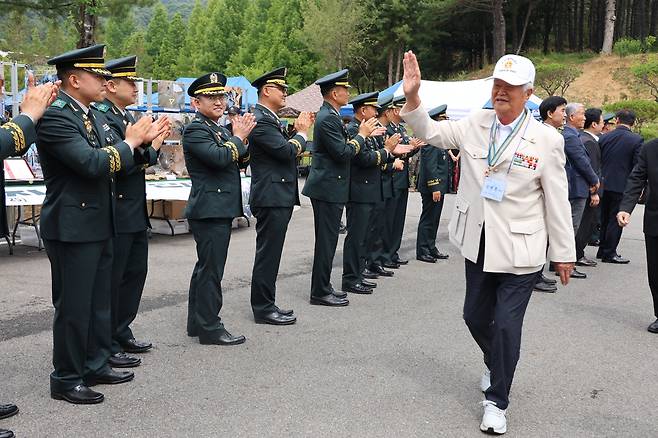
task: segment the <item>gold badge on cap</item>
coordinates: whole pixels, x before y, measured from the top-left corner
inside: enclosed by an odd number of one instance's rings
[[[216,83],[218,82],[218,78],[217,74],[213,73],[210,75],[210,79],[211,83]]]
[[[507,59],[504,64],[504,68],[508,70],[511,70],[513,66],[513,61],[511,59]]]

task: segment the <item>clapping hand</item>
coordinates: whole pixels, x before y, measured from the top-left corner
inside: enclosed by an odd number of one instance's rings
[[[244,142],[250,133],[256,125],[255,116],[251,113],[246,113],[236,117],[232,123],[233,135],[239,138]]]
[[[385,140],[384,146],[387,151],[391,153],[394,153],[394,151],[398,145],[401,139],[400,133],[396,133]]]
[[[412,151],[417,149],[423,146],[425,146],[428,144],[427,143],[420,139],[415,137],[410,139],[410,143],[411,149]]]
[[[301,112],[297,118],[294,123],[294,128],[298,133],[302,133],[306,135],[309,129],[313,122],[313,117],[312,113],[308,112]]]
[[[35,79],[33,74],[29,72],[28,79],[28,89],[25,95],[22,103],[20,107],[22,112],[27,115],[36,123],[42,116],[47,108],[55,99],[59,90],[60,81],[53,83],[49,82],[38,86],[35,85]]]

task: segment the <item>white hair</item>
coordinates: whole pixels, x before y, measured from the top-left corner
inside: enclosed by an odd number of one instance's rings
[[[533,82],[529,82],[523,85],[523,90],[524,92],[530,90],[534,90],[534,86]]]
[[[569,117],[575,113],[581,108],[584,108],[584,104],[576,102],[571,102],[573,103],[568,103],[565,108],[565,112],[567,117]]]

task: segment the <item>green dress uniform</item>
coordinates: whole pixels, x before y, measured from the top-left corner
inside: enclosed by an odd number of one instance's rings
[[[211,342],[226,332],[219,314],[222,307],[222,293],[221,286],[231,233],[232,220],[243,215],[242,195],[240,175],[240,167],[246,167],[248,163],[248,155],[247,148],[239,138],[231,135],[228,130],[199,112],[196,117],[185,129],[183,135],[183,147],[186,166],[191,179],[192,187],[185,212],[190,228],[195,240],[198,258],[190,281],[187,326],[188,336],[198,336],[202,343]],[[188,89],[189,94],[203,92],[199,88],[207,84],[206,89],[219,89],[223,92],[227,77],[218,73],[212,73],[196,80]]]
[[[331,282],[332,265],[338,240],[339,228],[344,206],[349,198],[350,180],[350,162],[365,144],[365,139],[359,135],[349,140],[338,111],[330,104],[325,101],[317,114],[314,129],[314,144],[310,171],[302,193],[311,199],[314,216],[315,239],[313,269],[311,283],[311,302],[318,298],[329,297],[334,291]],[[316,81],[322,89],[346,84],[347,70],[342,70]]]
[[[0,127],[0,237],[7,236],[9,232],[5,208],[4,168],[2,161],[6,158],[12,156],[19,156],[25,153],[30,146],[36,139],[36,133],[34,124],[29,116],[22,114],[14,118]]]
[[[117,234],[113,240],[114,253],[112,273],[112,355],[124,350],[122,346],[135,339],[130,326],[137,315],[147,274],[148,264],[148,237],[147,230],[150,226],[146,201],[145,169],[157,163],[158,152],[147,144],[134,151],[135,166],[130,169],[122,169],[116,175],[116,202]],[[108,99],[91,108],[105,118],[117,137],[125,139],[125,131],[128,124],[134,124],[135,120],[129,112],[121,110]]]
[[[294,206],[300,204],[297,176],[297,158],[306,148],[306,138],[298,133],[290,139],[275,112],[258,103],[253,111],[257,124],[248,137],[251,173],[250,209],[256,218],[256,250],[251,282],[251,302],[253,313],[256,318],[281,310],[275,305],[276,283],[286,234]],[[257,88],[276,80],[277,75],[285,77],[285,73],[276,71],[265,75],[251,84]]]
[[[388,161],[389,155],[385,149],[380,149],[377,140],[373,137],[369,137],[355,157],[351,160],[350,173],[349,199],[346,205],[347,227],[347,234],[344,241],[342,286],[343,290],[358,292],[359,288],[355,289],[362,281],[368,255],[367,244],[368,233],[372,215],[376,204],[383,202],[382,189],[381,166]],[[350,101],[356,110],[362,106],[367,105],[378,107],[377,102],[378,92],[359,95]],[[354,139],[358,133],[361,121],[354,119],[347,126],[348,138]]]
[[[116,137],[107,124],[64,92],[60,92],[58,97],[47,110],[38,125],[37,145],[46,185],[46,195],[41,214],[41,233],[51,265],[52,285],[52,297],[55,310],[53,329],[53,358],[54,370],[50,378],[51,392],[58,393],[69,391],[78,385],[110,372],[107,362],[110,355],[111,339],[110,293],[112,258],[112,238],[117,232],[115,210],[115,173],[133,166],[133,154],[128,144]],[[63,59],[58,57],[48,61],[59,66]],[[109,74],[104,69],[95,74]]]
[[[130,325],[137,316],[148,269],[148,238],[147,229],[151,227],[148,215],[146,200],[145,169],[157,163],[159,153],[149,145],[144,145],[134,151],[135,166],[130,169],[122,169],[116,175],[116,202],[117,234],[113,240],[114,254],[112,272],[112,355],[121,352],[124,347],[135,340]],[[137,122],[129,111],[123,111],[107,98],[104,102],[91,106],[95,113],[104,118],[117,137],[124,139],[127,125]],[[112,74],[115,80],[138,80],[136,73],[136,55],[106,62],[106,67]],[[144,344],[144,350],[149,349],[151,344]]]
[[[418,225],[416,251],[416,257],[427,256],[436,258],[441,254],[436,245],[436,238],[444,201],[449,185],[449,177],[450,173],[449,158],[446,150],[435,147],[428,146],[421,149],[420,164],[417,185],[417,190],[421,194],[422,210]],[[429,112],[432,117],[445,113],[446,106],[442,105]],[[441,192],[441,201],[433,202],[433,192]]]
[[[390,204],[391,208],[387,208],[392,232],[392,240],[389,254],[386,255],[396,264],[400,259],[398,252],[401,246],[406,216],[409,192],[409,158],[417,153],[418,149],[400,157],[404,162],[404,166],[403,170],[394,172],[393,177],[394,200]],[[401,144],[408,144],[410,140],[404,127],[390,122],[387,128],[387,137],[399,133],[401,136]]]

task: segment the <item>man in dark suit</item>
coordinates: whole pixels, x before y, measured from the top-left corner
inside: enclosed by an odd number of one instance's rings
[[[596,261],[586,257],[585,253],[585,249],[590,239],[596,225],[599,212],[600,193],[601,187],[595,193],[591,193],[588,201],[585,206],[580,225],[576,234],[576,256],[577,260],[576,265],[592,267],[597,265]],[[585,118],[584,129],[580,134],[580,138],[587,152],[590,163],[594,171],[600,179],[601,171],[601,154],[598,142],[604,123],[601,110],[597,108],[590,108],[585,111]]]
[[[125,354],[147,352],[152,346],[151,342],[136,341],[130,326],[137,315],[147,274],[148,256],[148,239],[147,230],[150,226],[146,205],[145,168],[157,163],[159,149],[163,142],[166,133],[154,140],[151,145],[143,145],[137,149],[134,155],[135,166],[130,169],[122,169],[116,175],[116,213],[117,235],[113,238],[112,295],[112,349],[109,364],[113,367],[127,368],[137,366],[141,363],[141,359]],[[92,105],[92,109],[99,120],[104,119],[117,137],[121,139],[125,138],[126,128],[129,124],[134,124],[136,119],[125,109],[136,102],[137,92],[136,55],[106,62],[106,67],[112,74],[106,85],[106,98],[103,102]],[[167,117],[161,117],[157,124],[169,124]]]
[[[252,86],[258,89],[258,103],[253,111],[256,121],[256,126],[249,135],[249,145],[251,174],[250,208],[257,220],[256,227],[256,250],[251,283],[251,303],[255,321],[262,324],[285,325],[296,323],[296,317],[293,311],[280,309],[275,303],[276,289],[276,282],[288,225],[292,216],[294,205],[300,205],[297,178],[297,157],[305,151],[308,130],[312,122],[312,116],[308,113],[301,113],[295,121],[295,133],[290,138],[276,113],[285,106],[287,93],[286,68],[278,68],[261,76],[252,82]]]
[[[387,128],[386,135],[391,136],[397,133],[401,136],[400,142],[404,146],[411,146],[410,152],[400,157],[404,164],[402,170],[393,173],[393,180],[395,204],[393,209],[386,213],[393,216],[392,233],[392,245],[390,255],[391,263],[385,264],[384,267],[396,269],[403,265],[407,264],[409,260],[401,259],[398,252],[401,246],[406,216],[410,183],[409,180],[409,159],[419,151],[419,147],[423,144],[419,139],[409,137],[405,128],[401,123],[400,110],[406,102],[406,98],[403,96],[393,97],[392,105],[387,114],[390,122]]]
[[[417,190],[421,193],[422,209],[418,225],[416,249],[416,259],[425,262],[434,263],[439,259],[447,259],[448,255],[440,252],[436,245],[437,234],[445,196],[448,189],[449,175],[448,155],[446,150],[434,147],[426,147],[421,149],[420,166],[417,183]],[[448,106],[444,104],[430,110],[429,114],[431,118],[438,121],[447,119],[446,111]]]
[[[302,193],[311,199],[314,215],[315,241],[310,303],[315,305],[338,306],[347,306],[349,302],[345,293],[336,292],[331,284],[332,265],[338,239],[339,228],[344,206],[349,198],[350,176],[350,161],[364,146],[367,137],[375,131],[376,119],[371,119],[360,125],[358,134],[352,139],[348,140],[347,133],[339,114],[340,107],[348,103],[349,95],[348,69],[344,69],[317,80],[324,102],[317,115],[314,127],[314,146],[310,172]]]
[[[562,133],[564,138],[566,159],[565,167],[569,185],[569,200],[571,207],[572,222],[574,233],[574,239],[578,231],[586,204],[589,200],[590,193],[596,192],[600,185],[598,177],[592,168],[587,152],[580,138],[578,130],[583,128],[585,119],[585,107],[579,103],[570,103],[565,107],[566,117],[566,124]],[[586,278],[586,274],[574,269],[571,274],[571,278]]]
[[[30,86],[21,105],[22,113],[0,127],[0,236],[8,234],[5,212],[4,173],[2,160],[10,156],[19,156],[25,153],[31,144],[35,142],[36,138],[35,123],[41,118],[47,107],[54,99],[58,91],[59,84],[46,83],[36,87]],[[8,418],[18,413],[18,407],[13,404],[0,404],[0,419]],[[14,433],[9,430],[0,428],[0,438],[14,438]]]
[[[364,279],[363,274],[366,264],[368,227],[376,204],[383,201],[382,190],[381,165],[388,162],[400,136],[396,135],[385,141],[383,150],[379,148],[376,135],[366,138],[365,144],[351,161],[350,176],[349,199],[346,206],[347,226],[347,234],[344,242],[343,261],[342,290],[346,292],[361,294],[371,294],[377,284]],[[352,139],[358,135],[361,124],[376,117],[379,106],[377,102],[379,92],[360,94],[350,101],[354,109],[354,118],[347,126],[348,137]],[[383,127],[373,133],[383,133]]]
[[[658,333],[658,269],[655,269],[658,265],[658,138],[644,144],[639,155],[638,160],[629,177],[626,188],[619,206],[619,211],[616,218],[620,227],[628,225],[633,210],[638,201],[643,190],[647,191],[646,196],[643,225],[644,230],[647,261],[647,270],[649,285],[653,300],[654,315],[657,319],[647,327],[651,333]]]
[[[46,111],[37,128],[37,145],[46,185],[46,194],[41,213],[41,234],[51,266],[53,303],[55,310],[53,329],[53,371],[50,377],[51,397],[78,404],[101,403],[105,396],[88,387],[98,384],[113,384],[126,382],[135,378],[132,372],[116,372],[108,364],[111,347],[111,283],[113,248],[112,239],[117,233],[115,207],[115,174],[122,169],[133,167],[133,151],[162,133],[148,117],[126,129],[125,141],[117,138],[104,120],[99,120],[90,109],[91,102],[103,101],[106,79],[111,73],[104,69],[104,44],[86,48],[75,50],[50,59],[48,63],[56,66],[62,89],[57,98]]]
[[[371,225],[367,240],[368,244],[367,268],[364,272],[364,278],[392,277],[394,272],[385,268],[384,264],[392,264],[390,257],[393,240],[392,226],[393,228],[394,215],[388,213],[394,211],[395,201],[393,183],[393,174],[396,170],[402,170],[403,161],[391,155],[387,161],[381,165],[381,175],[382,201],[375,204],[373,213],[371,217]],[[383,100],[378,99],[379,108],[378,113],[378,122],[377,126],[386,128],[390,123],[387,116],[388,111],[392,106],[393,96]],[[388,137],[384,134],[374,137],[379,149],[384,149],[384,144]]]
[[[621,110],[616,113],[616,129],[602,136],[599,143],[601,148],[603,191],[601,206],[602,223],[601,228],[601,241],[597,255],[604,263],[611,263],[622,264],[629,263],[629,260],[622,257],[617,253],[617,248],[621,238],[622,230],[616,218],[629,175],[638,158],[642,143],[642,137],[630,131],[637,118],[632,110]]]
[[[198,258],[190,281],[187,326],[187,336],[198,337],[200,343],[207,345],[237,345],[245,342],[245,336],[234,336],[226,330],[219,314],[222,307],[222,295],[221,284],[227,257],[233,218],[243,216],[240,168],[248,165],[249,156],[245,142],[255,123],[254,115],[249,113],[236,117],[232,126],[233,134],[218,124],[227,103],[225,88],[227,77],[220,73],[214,72],[202,76],[193,81],[187,91],[197,111],[197,116],[185,129],[183,135],[183,147],[186,166],[193,184],[185,212],[196,245]]]

